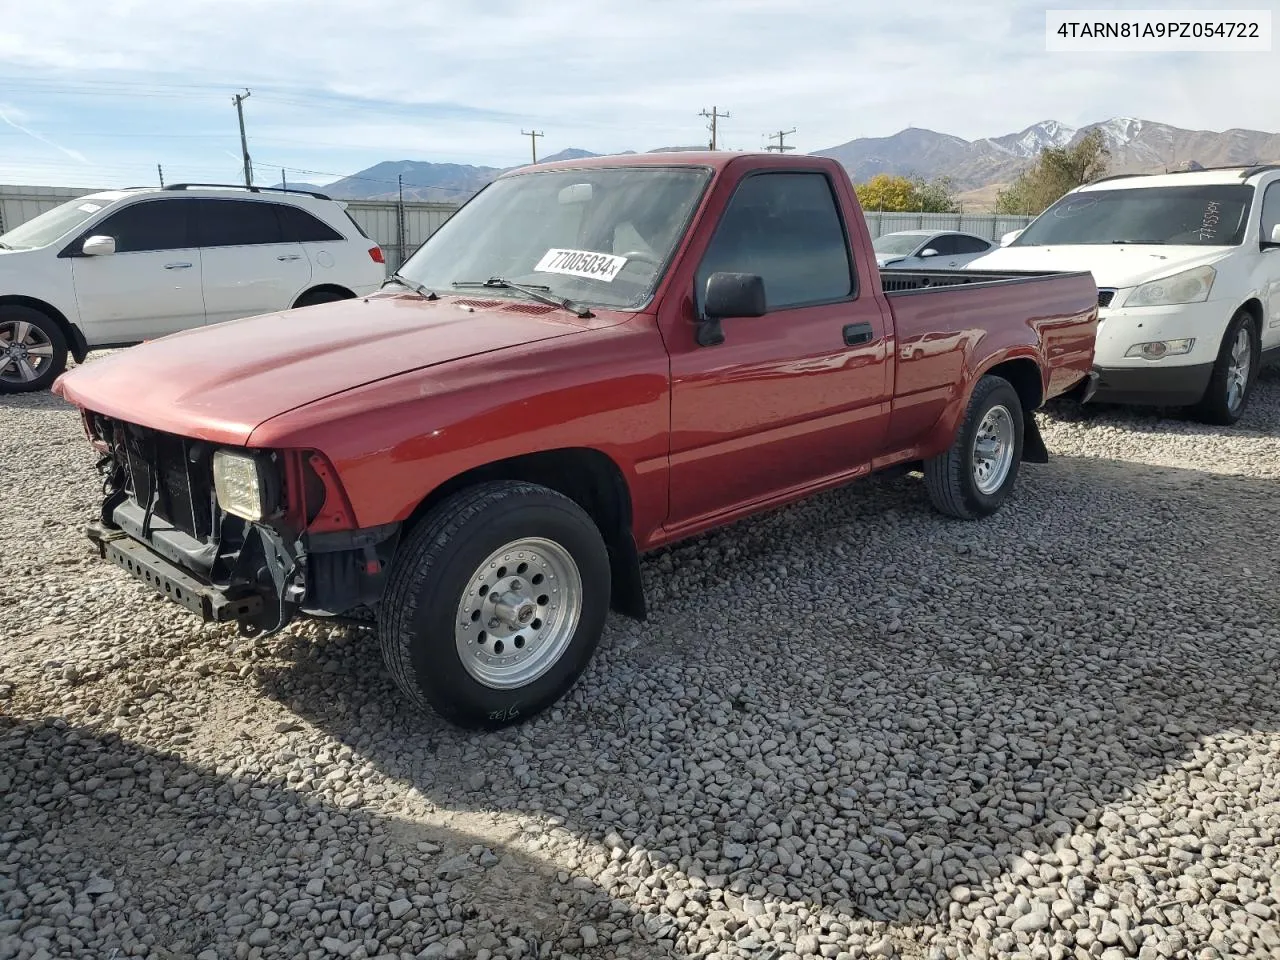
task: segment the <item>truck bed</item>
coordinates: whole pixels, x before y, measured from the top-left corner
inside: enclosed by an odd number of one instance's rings
[[[995,284],[1005,284],[1081,275],[1081,272],[1055,271],[998,271],[964,270],[911,271],[881,270],[880,274],[883,292],[888,296],[928,292],[941,287],[950,287],[958,285],[976,285],[989,287]]]

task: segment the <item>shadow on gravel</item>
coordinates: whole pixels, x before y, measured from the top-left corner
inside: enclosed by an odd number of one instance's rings
[[[555,874],[545,863],[488,842],[481,851],[467,830],[428,826],[324,803],[313,792],[259,779],[247,768],[236,774],[204,769],[127,742],[113,732],[68,725],[61,719],[0,717],[0,958],[15,958],[22,943],[56,957],[146,957],[156,960],[199,956],[295,958],[314,950],[327,957],[474,957],[481,948],[512,960],[537,956],[545,939],[562,940],[599,911],[600,892],[578,884],[579,916],[561,916],[546,894]]]
[[[977,524],[946,522],[930,512],[919,480],[871,480],[654,555],[643,564],[652,618],[645,626],[614,618],[602,654],[561,708],[511,731],[466,735],[403,708],[369,635],[338,630],[310,645],[300,639],[257,676],[261,688],[393,776],[410,780],[442,806],[557,815],[581,837],[632,847],[723,890],[724,903],[736,910],[748,898],[806,904],[845,917],[919,926],[946,924],[955,886],[989,887],[1003,874],[1042,869],[1033,862],[1078,828],[1097,827],[1101,809],[1178,767],[1194,768],[1197,742],[1230,731],[1280,731],[1280,692],[1275,684],[1279,613],[1273,580],[1280,558],[1274,483],[1117,462],[1056,457],[1050,465],[1025,468],[1016,499],[1001,514]],[[462,769],[485,771],[481,789],[462,781]]]

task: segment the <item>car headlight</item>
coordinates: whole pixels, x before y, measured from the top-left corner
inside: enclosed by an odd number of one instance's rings
[[[1144,283],[1136,287],[1125,300],[1124,307],[1135,307],[1179,304],[1201,302],[1207,300],[1217,273],[1213,266],[1203,265],[1173,275]]]
[[[1125,357],[1139,357],[1150,360],[1157,360],[1167,356],[1182,355],[1190,352],[1195,342],[1195,338],[1186,338],[1164,341],[1157,341],[1134,344],[1125,353]]]
[[[270,465],[264,457],[247,453],[224,450],[216,450],[213,459],[213,473],[215,493],[219,506],[227,513],[252,521],[261,521],[274,512],[277,498],[277,491]]]

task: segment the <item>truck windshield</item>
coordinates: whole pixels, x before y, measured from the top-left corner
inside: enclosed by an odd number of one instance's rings
[[[104,199],[81,198],[66,202],[43,213],[0,235],[0,247],[15,250],[44,247],[71,232],[112,202]]]
[[[919,234],[911,234],[893,233],[880,236],[873,241],[873,249],[877,255],[905,256],[913,251],[921,244],[925,237]]]
[[[678,243],[710,177],[709,169],[690,167],[602,167],[591,169],[541,171],[501,178],[484,189],[438,229],[401,268],[399,273],[433,291],[450,291],[454,283],[469,284],[501,277],[515,284],[543,287],[559,297],[603,307],[628,308],[640,306],[651,294]],[[518,290],[496,286],[484,290],[484,296],[524,297]]]
[[[1203,246],[1230,246],[1242,243],[1254,191],[1252,186],[1237,184],[1196,184],[1184,186],[1090,190],[1066,196],[1048,208],[1013,241],[1009,246],[1112,244],[1169,244]]]

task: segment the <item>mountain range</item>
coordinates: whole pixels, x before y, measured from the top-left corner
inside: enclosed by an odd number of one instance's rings
[[[1110,173],[1157,172],[1193,164],[1212,166],[1280,161],[1280,135],[1238,128],[1220,132],[1183,129],[1163,123],[1120,117],[1074,128],[1053,120],[1042,121],[1015,133],[972,140],[913,126],[888,137],[856,139],[812,153],[837,159],[858,184],[877,174],[916,175],[929,179],[947,176],[961,199],[969,198],[977,206],[1028,168],[1043,149],[1074,145],[1093,129],[1099,130],[1111,155]],[[324,186],[290,183],[294,187],[319,189],[338,198],[351,200],[396,198],[399,177],[403,179],[405,200],[460,202],[503,172],[502,168],[407,160],[386,161]],[[541,158],[539,162],[598,156],[590,151],[574,148]],[[703,146],[665,147],[651,152],[698,150]]]

